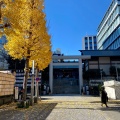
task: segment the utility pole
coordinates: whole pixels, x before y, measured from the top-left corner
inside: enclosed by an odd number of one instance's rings
[[[36,103],[38,102],[39,93],[38,89],[39,90],[38,86],[39,88],[38,84],[39,80],[38,75],[39,72],[37,68],[36,69],[36,79],[35,83],[36,83],[35,87],[35,91]]]
[[[32,66],[32,75],[31,88],[31,105],[34,105],[34,61],[33,59]]]
[[[35,84],[36,82],[35,89],[35,94],[36,104],[38,102],[39,94],[39,81],[41,83],[41,70],[40,72],[37,66],[36,68],[36,80]],[[40,78],[39,75],[39,71],[40,73]],[[40,85],[40,90],[41,88],[41,84]],[[40,99],[41,101],[41,97],[40,95]],[[41,94],[41,91],[40,92]]]

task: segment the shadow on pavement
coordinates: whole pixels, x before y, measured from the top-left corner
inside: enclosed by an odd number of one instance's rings
[[[41,100],[52,100],[52,98],[41,98]]]
[[[15,109],[7,109],[0,111],[0,120],[45,120],[49,115],[54,108],[57,104],[58,103],[45,103],[39,102],[39,103],[35,105],[30,107],[27,109],[17,109],[19,108]]]
[[[120,112],[120,100],[110,100],[108,102],[108,106],[110,107],[106,108],[105,105],[103,107],[99,108],[98,109],[102,111],[111,111]],[[97,103],[101,103],[101,101],[91,101],[93,102],[89,102],[94,104]]]
[[[105,111],[111,111],[120,112],[120,105],[119,107],[117,106],[112,107],[114,106],[111,107],[111,106],[107,108],[105,107],[100,108],[100,110]]]
[[[88,109],[86,110],[90,109],[88,110],[94,110],[94,108],[87,108],[89,107],[83,108],[85,107],[77,108],[73,108],[69,107],[71,108],[65,107],[58,107],[54,109]]]
[[[91,101],[93,102],[89,102],[94,104],[97,103],[101,103],[101,101]]]
[[[119,104],[120,106],[120,100],[108,100],[108,104]],[[101,101],[91,101],[93,102],[89,102],[92,103],[101,103]]]

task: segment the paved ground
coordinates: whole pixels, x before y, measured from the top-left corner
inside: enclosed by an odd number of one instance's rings
[[[66,95],[68,96],[63,95],[54,96],[54,95],[52,96],[42,96],[42,100],[37,104],[27,109],[21,109],[15,108],[15,103],[13,103],[9,105],[5,105],[0,107],[0,120],[119,120],[120,118],[120,101],[113,100],[109,100],[108,106],[110,108],[102,107],[101,108],[100,97],[85,96],[75,95]]]

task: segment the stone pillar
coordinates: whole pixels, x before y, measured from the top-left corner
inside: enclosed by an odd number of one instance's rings
[[[52,61],[49,66],[49,82],[51,93],[52,95],[53,91],[53,61]]]
[[[81,93],[82,95],[81,90],[83,86],[83,82],[82,69],[82,60],[83,59],[79,58],[79,85],[80,95]]]

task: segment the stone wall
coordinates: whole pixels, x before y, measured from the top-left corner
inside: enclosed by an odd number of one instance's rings
[[[15,80],[15,76],[14,76],[10,73],[6,73],[0,72],[0,105],[6,103],[11,102],[11,100],[14,95],[14,88]]]

